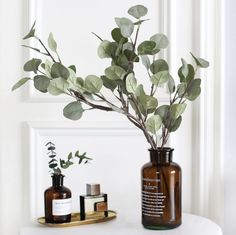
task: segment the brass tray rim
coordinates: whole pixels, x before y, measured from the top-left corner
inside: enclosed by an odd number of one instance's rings
[[[80,226],[82,225],[91,224],[100,223],[112,220],[116,218],[117,216],[117,212],[113,210],[108,210],[108,217],[103,217],[91,218],[84,220],[81,221],[81,220],[72,221],[68,223],[60,223],[56,224],[52,223],[46,223],[45,221],[45,217],[41,217],[37,218],[37,222],[42,225],[49,227],[55,227],[59,228],[66,227]],[[79,217],[80,213],[78,212],[76,212],[71,214],[72,217]]]

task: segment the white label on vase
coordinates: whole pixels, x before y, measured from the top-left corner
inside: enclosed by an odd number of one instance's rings
[[[143,215],[147,216],[156,217],[162,217],[164,212],[166,196],[165,197],[164,193],[159,191],[158,183],[160,183],[160,179],[153,179],[143,178],[143,182],[142,201],[142,209]]]
[[[52,202],[52,214],[56,216],[65,215],[71,214],[72,208],[72,199],[70,198],[66,199],[53,199]]]

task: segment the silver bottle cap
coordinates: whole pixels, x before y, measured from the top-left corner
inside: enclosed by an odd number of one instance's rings
[[[86,190],[87,188],[86,192],[87,190],[87,195],[93,196],[101,194],[100,193],[100,184],[95,184],[96,183],[92,184],[86,184]]]

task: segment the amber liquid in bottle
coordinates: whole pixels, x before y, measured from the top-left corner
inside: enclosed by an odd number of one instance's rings
[[[180,166],[172,161],[172,154],[174,149],[168,148],[159,148],[155,150],[150,149],[150,162],[145,164],[142,168],[142,223],[145,228],[150,229],[154,229],[158,230],[165,229],[169,229],[177,227],[181,224],[181,217],[182,213],[181,208],[181,170]]]
[[[64,175],[60,174],[53,174],[52,177],[52,187],[48,188],[44,193],[45,209],[45,219],[46,223],[63,223],[70,222],[71,220],[71,190],[63,186],[63,179]]]

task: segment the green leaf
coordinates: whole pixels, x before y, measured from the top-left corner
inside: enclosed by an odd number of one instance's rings
[[[179,116],[171,125],[168,129],[171,133],[172,132],[176,131],[179,127],[182,121],[182,116]]]
[[[51,78],[51,68],[53,64],[53,62],[47,59],[46,58],[44,65],[45,63],[45,70],[44,68],[46,75],[46,76]]]
[[[55,96],[65,93],[69,87],[69,83],[63,78],[58,78],[51,80],[47,90],[48,90],[48,91],[51,95],[55,95]]]
[[[54,154],[48,156],[49,158],[53,158],[57,156]]]
[[[56,41],[55,41],[52,33],[50,33],[48,39],[48,45],[50,49],[54,52],[58,51],[57,50],[57,45]]]
[[[97,52],[99,57],[103,59],[104,58],[111,58],[112,56],[112,55],[114,48],[113,49],[114,45],[114,44],[106,40],[105,40],[101,42],[98,48],[98,51]]]
[[[128,69],[129,63],[128,59],[127,59],[126,55],[122,54],[120,54],[117,59],[116,61],[116,65],[120,66],[121,67],[126,70]]]
[[[46,65],[45,67],[45,63],[43,63],[40,65],[45,71]]]
[[[47,148],[49,151],[55,150],[56,149],[55,146],[51,146]]]
[[[74,72],[75,74],[76,72],[76,66],[74,65],[70,65],[68,68],[72,69]]]
[[[114,28],[111,33],[112,37],[114,40],[115,41],[118,43],[120,43],[122,39],[122,45],[123,44],[125,43],[129,41],[128,40],[127,38],[122,36],[120,28]]]
[[[186,80],[186,76],[187,77],[189,73],[188,66],[187,62],[182,58],[181,61],[182,61],[182,65],[181,70],[182,74]]]
[[[123,44],[123,48],[122,48],[124,52],[126,50],[133,51],[133,47],[132,43],[128,42],[127,42]]]
[[[183,112],[184,112],[187,105],[184,103],[182,104],[174,104],[170,106],[170,117],[171,115],[172,119],[176,119],[180,116],[181,116]]]
[[[15,84],[14,85],[11,90],[12,91],[16,90],[17,89],[23,85],[32,78],[26,77],[21,79]]]
[[[153,113],[156,109],[158,105],[158,101],[155,97],[151,96],[148,96],[147,94],[146,98],[146,102],[147,112],[148,114]]]
[[[87,91],[91,93],[97,93],[101,90],[103,83],[102,79],[101,78],[94,75],[88,75],[85,79],[84,86]]]
[[[68,66],[69,76],[67,80],[68,81],[70,79],[76,78],[76,72],[73,70],[76,70],[75,66],[74,68],[73,65],[69,67]]]
[[[154,85],[159,86],[160,86],[169,81],[170,77],[170,75],[168,71],[161,71],[151,76],[151,81]]]
[[[53,169],[53,174],[57,174],[57,175],[61,174],[61,169],[58,167]]]
[[[53,164],[49,164],[49,168],[53,169],[54,168],[58,166],[58,164],[56,163],[51,163]]]
[[[134,28],[134,26],[131,20],[127,18],[117,18],[116,16],[115,20],[116,24],[117,24],[121,31],[122,36],[128,38],[132,35]]]
[[[47,93],[47,89],[50,83],[50,79],[48,77],[41,75],[36,75],[34,78],[34,87],[38,90],[45,93],[46,91]]]
[[[191,101],[195,100],[200,94],[201,92],[201,79],[195,79],[190,82],[185,95],[185,98]]]
[[[153,74],[155,74],[162,71],[168,71],[169,69],[169,67],[166,61],[162,59],[157,59],[159,60],[156,60],[151,64],[150,69]]]
[[[101,76],[101,78],[103,82],[103,84],[104,86],[112,91],[114,91],[117,86],[117,85],[113,80],[109,79],[105,76]]]
[[[139,85],[138,85],[135,91],[135,95],[137,99],[137,101],[138,107],[142,114],[145,116],[147,115],[147,95],[146,95],[142,84],[141,84]]]
[[[58,162],[57,161],[56,159],[53,159],[49,161],[48,164],[50,164],[54,162]]]
[[[156,45],[156,43],[152,41],[145,41],[143,42],[138,46],[137,51],[138,49],[138,54],[141,55],[152,55],[153,53],[153,51]]]
[[[148,71],[150,67],[150,61],[148,56],[146,55],[141,55],[141,60],[143,64],[146,68]]]
[[[205,68],[209,67],[209,62],[202,58],[198,58],[196,57],[191,53],[190,53],[194,59],[197,65],[201,68]]]
[[[36,22],[35,20],[28,34],[24,37],[23,36],[23,40],[30,38],[35,36],[35,27],[34,29]]]
[[[68,84],[69,82],[69,86],[68,88],[78,92],[83,93],[86,91],[84,87],[84,80],[82,78],[73,76],[70,76],[67,80]]]
[[[70,167],[70,166],[74,164],[73,162],[68,159],[67,161],[60,159],[60,164],[61,168],[66,169]]]
[[[42,61],[43,60],[34,58],[30,60],[24,64],[24,71],[29,71],[27,72],[33,71],[36,75],[39,66],[41,63]]]
[[[137,19],[139,19],[147,14],[148,10],[145,6],[141,5],[138,5],[134,6],[130,8],[129,7],[128,14],[130,15]]]
[[[180,82],[183,82],[188,83],[194,78],[195,74],[195,72],[193,66],[190,64],[188,64],[188,72],[187,76],[184,75],[182,71],[183,70],[183,66],[180,67],[178,71],[178,75],[180,79]]]
[[[182,83],[178,85],[177,88],[178,92],[178,96],[181,97],[183,96],[187,88],[187,87],[186,83]]]
[[[170,75],[169,74],[169,79],[167,84],[169,93],[172,94],[174,91],[175,93],[175,82],[172,76]]]
[[[126,75],[126,71],[122,68],[119,66],[114,65],[112,66],[111,66],[105,69],[105,73],[106,77],[112,80],[123,80],[125,75]]]
[[[82,116],[84,110],[83,109],[80,103],[76,101],[74,102],[72,102],[67,105],[63,110],[63,115],[67,118],[73,120],[79,120]]]
[[[167,119],[169,111],[170,106],[168,105],[164,105],[160,106],[156,109],[155,114],[155,115],[159,115],[161,118],[163,122]]]
[[[68,156],[68,160],[71,160],[73,157],[73,155],[71,151]]]
[[[60,77],[66,79],[70,76],[70,74],[67,68],[63,65],[60,63],[56,62],[52,65],[51,70],[51,74],[52,78],[58,78]]]
[[[137,80],[135,78],[133,73],[129,73],[127,77],[126,78],[126,88],[129,93],[133,93],[134,95],[137,85]]]
[[[142,97],[140,96],[146,97],[146,95],[142,84],[138,85],[135,91],[136,98],[137,97]]]
[[[124,54],[126,57],[128,61],[128,63],[129,65],[131,61],[135,62],[139,62],[139,58],[137,54],[134,52],[130,50],[126,50],[125,49]]]
[[[150,117],[149,117],[145,123],[145,125],[148,131],[152,133],[152,134],[156,134],[157,132],[160,128],[162,124],[162,121],[160,116],[158,115],[154,115]]]
[[[167,37],[163,34],[158,33],[158,34],[153,35],[150,39],[150,40],[155,42],[156,44],[155,50],[156,49],[163,49],[167,47],[169,42]]]

